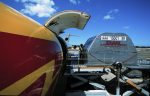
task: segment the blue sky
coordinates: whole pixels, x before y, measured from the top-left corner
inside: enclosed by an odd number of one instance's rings
[[[69,43],[72,44],[78,44],[85,43],[85,42],[88,38],[104,32],[119,32],[128,34],[132,39],[135,45],[148,46],[150,46],[150,0],[0,0],[2,2],[10,6],[28,16],[40,23],[43,24],[46,22],[51,15],[57,12],[67,10],[80,10],[85,12],[91,15],[91,17],[84,30],[72,29],[74,28],[65,30],[65,33],[61,36],[64,37],[69,33],[73,35],[77,35],[78,37],[75,36],[71,37]]]

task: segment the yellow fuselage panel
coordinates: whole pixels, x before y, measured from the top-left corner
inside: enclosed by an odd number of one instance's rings
[[[52,32],[46,28],[30,18],[25,16],[14,9],[11,8],[1,3],[0,4],[0,31],[2,32],[6,32],[14,34],[27,36],[32,37],[43,39],[49,40],[53,40],[54,38],[54,34],[52,34]]]
[[[17,11],[1,3],[0,4],[0,44],[2,44],[2,47],[0,47],[0,71],[1,69],[0,78],[0,95],[17,95],[24,94],[27,90],[30,94],[29,86],[30,87],[32,88],[32,84],[36,84],[35,82],[42,79],[43,85],[37,87],[37,91],[40,88],[41,95],[44,96],[54,81],[54,80],[58,74],[60,70],[59,65],[61,68],[61,64],[60,55],[62,56],[62,51],[61,46],[59,42],[54,33],[49,30],[44,26],[43,26],[31,19],[21,14]]]

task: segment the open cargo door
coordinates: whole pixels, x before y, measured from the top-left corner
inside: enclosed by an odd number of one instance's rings
[[[45,24],[45,25],[48,29],[52,31],[58,35],[62,33],[65,29],[70,28],[72,28],[83,29],[90,17],[89,15],[83,12],[70,10],[71,11],[64,11],[57,14],[51,17]]]

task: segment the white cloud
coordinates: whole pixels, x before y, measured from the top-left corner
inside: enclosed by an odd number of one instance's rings
[[[48,17],[55,12],[56,12],[56,9],[54,8],[55,4],[53,0],[16,0],[14,1],[23,3],[24,7],[26,8],[22,9],[21,8],[21,12],[25,14],[28,14],[32,16],[35,15],[39,17]]]
[[[75,5],[78,5],[82,2],[80,1],[85,1],[90,2],[90,0],[69,0],[70,2],[71,3]]]
[[[114,9],[107,12],[107,14],[102,18],[105,20],[111,20],[115,18],[115,16],[119,11],[119,9]]]
[[[80,0],[69,0],[72,4],[76,5],[80,4]]]
[[[105,15],[104,18],[104,20],[110,20],[115,18],[113,17],[112,16],[108,14],[109,15]]]
[[[119,12],[119,9],[114,9],[112,10],[111,10],[107,13],[110,14],[115,14]]]
[[[130,29],[130,26],[123,26],[124,29]]]

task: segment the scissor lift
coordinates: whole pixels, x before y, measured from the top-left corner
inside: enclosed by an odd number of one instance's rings
[[[116,85],[115,94],[114,96],[129,96],[135,93],[136,92],[138,92],[144,96],[149,96],[149,92],[146,90],[141,87],[143,86],[139,86],[135,84],[134,80],[130,79],[129,78],[125,76],[121,76],[121,65],[117,65],[120,64],[122,64],[117,62],[116,61],[115,65],[105,67],[103,66],[94,66],[78,65],[80,64],[74,65],[69,65],[67,66],[69,70],[64,75],[68,77],[69,78],[67,82],[68,82],[69,90],[66,91],[66,96],[112,96],[107,90],[105,85],[104,83],[103,85],[104,81],[109,83],[110,85],[109,81],[110,83],[113,79],[118,81],[111,85]],[[120,82],[132,86],[132,90],[130,90],[126,91],[121,94],[120,83]],[[136,82],[142,82],[142,80],[137,80]],[[114,70],[111,69],[113,68]]]
[[[70,68],[69,72],[67,72],[64,74],[72,79],[68,80],[70,81],[69,86],[69,90],[66,94],[66,96],[110,96],[106,89],[105,90],[105,86],[99,83],[94,81],[96,79],[103,74],[103,69],[102,69],[98,67],[89,67],[82,65],[72,65],[68,66]],[[94,88],[90,89],[92,88],[86,88],[86,87],[90,87],[89,86]],[[84,85],[85,87],[83,87]]]

